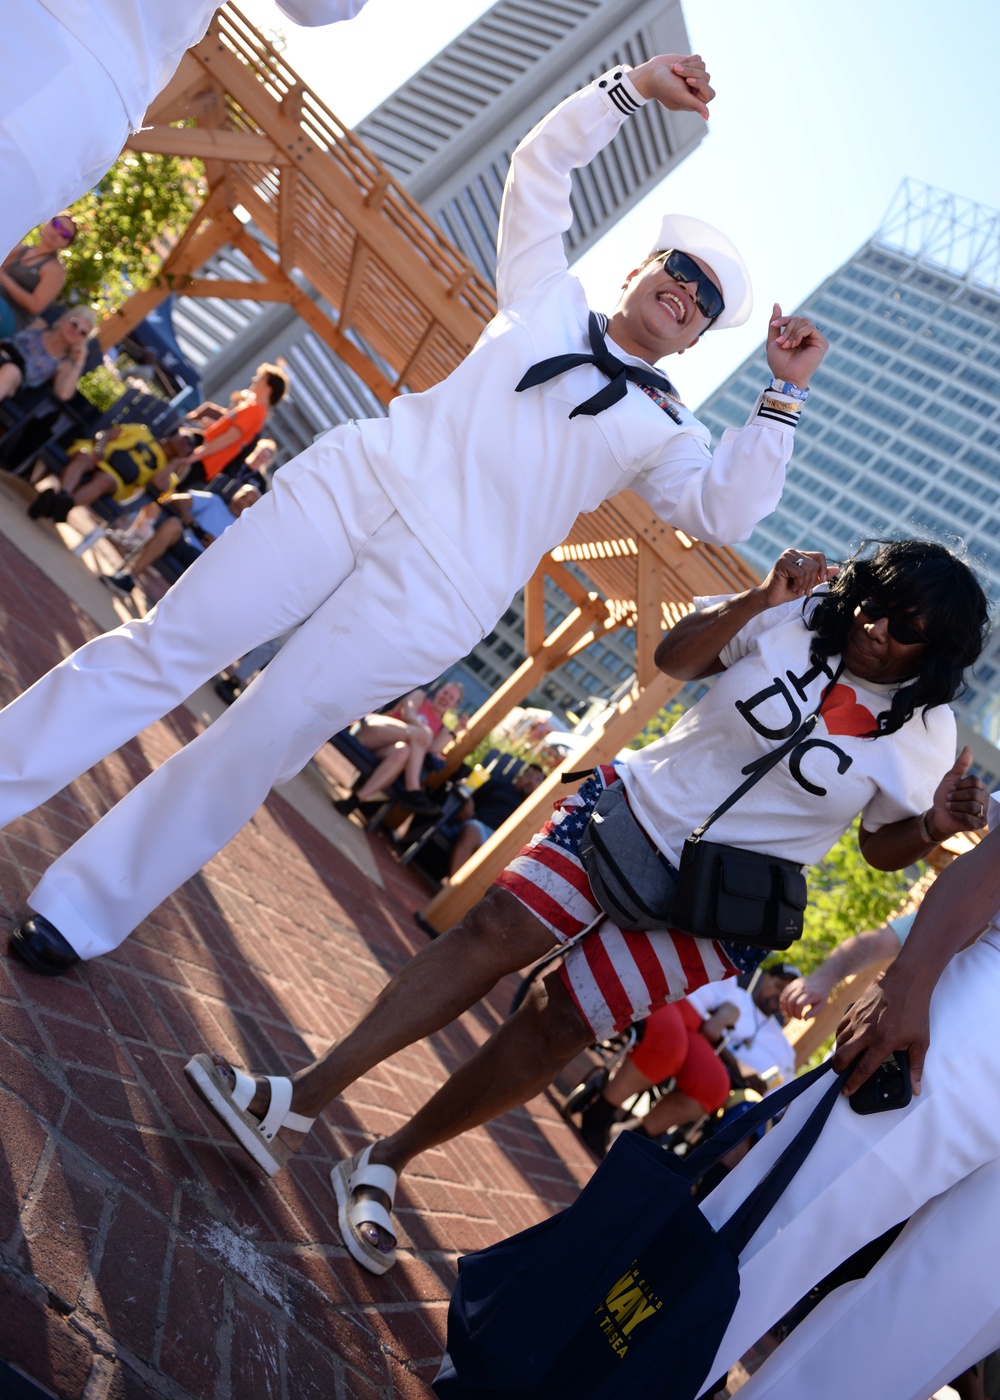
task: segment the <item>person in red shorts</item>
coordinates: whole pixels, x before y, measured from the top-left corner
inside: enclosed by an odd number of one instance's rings
[[[766,1094],[769,1085],[760,1074],[777,1067],[782,1078],[794,1075],[794,1053],[784,1037],[776,1014],[782,989],[799,975],[797,968],[781,963],[761,970],[747,991],[731,980],[701,987],[688,998],[659,1007],[645,1022],[641,1039],[594,1103],[583,1113],[581,1135],[598,1157],[605,1154],[611,1128],[627,1101],[670,1079],[675,1083],[642,1118],[629,1125],[651,1138],[722,1108],[734,1084]]]
[[[261,434],[270,409],[278,404],[287,392],[289,378],[278,365],[262,364],[258,368],[249,389],[241,392],[227,411],[211,403],[204,404],[190,414],[187,419],[201,435],[202,441],[187,457],[187,473],[184,480],[187,487],[210,482]]]

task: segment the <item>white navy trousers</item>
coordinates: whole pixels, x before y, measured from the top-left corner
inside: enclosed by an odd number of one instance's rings
[[[925,1204],[870,1273],[835,1290],[783,1342],[741,1391],[741,1400],[797,1400],[805,1393],[812,1400],[855,1400],[860,1395],[878,1396],[880,1400],[925,1400],[1000,1345],[1000,1162],[994,1159]]]
[[[364,714],[433,679],[472,648],[484,631],[449,579],[392,507],[364,457],[357,427],[336,428],[276,474],[271,492],[240,517],[181,578],[147,616],[94,639],[58,665],[0,713],[0,826],[43,803],[74,778],[168,712],[233,659],[291,628],[297,629],[272,662],[216,722],[142,781],[49,868],[27,902],[53,923],[83,959],[113,950],[146,915],[236,835],[275,784],[290,779],[331,736]]]
[[[931,1002],[931,1040],[919,1096],[905,1109],[867,1116],[857,1115],[841,1097],[808,1159],[740,1258],[741,1298],[705,1383],[719,1376],[834,1267],[895,1224],[914,1218],[864,1286],[873,1289],[887,1276],[893,1284],[907,1275],[902,1259],[941,1258],[941,1270],[933,1276],[919,1268],[906,1285],[915,1320],[910,1324],[894,1304],[894,1325],[872,1315],[856,1340],[852,1331],[832,1332],[815,1366],[810,1356],[805,1387],[812,1400],[850,1400],[860,1389],[886,1400],[910,1400],[938,1370],[946,1372],[985,1341],[982,1356],[1000,1341],[989,1317],[1000,1304],[1000,1273],[995,1266],[1000,1239],[1000,1195],[993,1195],[988,1220],[980,1224],[986,1243],[953,1234],[954,1221],[970,1216],[983,1195],[982,1181],[1000,1177],[1000,1068],[995,1030],[1000,1016],[1000,932],[993,926],[973,946],[957,954],[944,971]],[[782,1121],[702,1203],[702,1210],[715,1227],[726,1219],[768,1168],[827,1086],[821,1081],[795,1102]],[[807,1339],[855,1295],[854,1319],[864,1316],[863,1286],[838,1289],[804,1325]],[[909,1360],[897,1381],[869,1385],[869,1360],[883,1350]],[[804,1374],[786,1391],[782,1343],[774,1357],[775,1389],[765,1389],[764,1374],[752,1396],[799,1396]],[[855,1367],[852,1383],[838,1390],[837,1376],[845,1378],[851,1361]],[[968,1306],[955,1310],[947,1300],[965,1296]],[[839,1344],[846,1353],[839,1361],[827,1360]],[[918,1305],[922,1289],[930,1295]]]

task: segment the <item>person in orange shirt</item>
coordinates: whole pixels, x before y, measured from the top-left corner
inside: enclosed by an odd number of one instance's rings
[[[288,387],[288,376],[278,365],[261,364],[249,388],[236,397],[230,409],[222,410],[213,404],[203,404],[188,416],[188,421],[195,424],[203,440],[188,456],[185,484],[208,483],[216,476],[259,436],[271,408],[281,401]]]

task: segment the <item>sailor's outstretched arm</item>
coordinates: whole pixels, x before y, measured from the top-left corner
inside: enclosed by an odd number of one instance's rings
[[[660,55],[633,69],[624,64],[611,70],[557,106],[520,142],[513,155],[503,197],[498,240],[497,287],[500,306],[508,305],[540,286],[548,277],[565,273],[567,265],[562,236],[572,224],[571,170],[587,165],[611,140],[628,118],[650,99],[674,111],[692,110],[707,118],[707,103],[715,96],[702,60],[697,56]]]

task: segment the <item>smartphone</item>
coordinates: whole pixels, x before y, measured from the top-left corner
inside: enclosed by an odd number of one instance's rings
[[[871,1114],[902,1108],[911,1102],[912,1094],[909,1055],[904,1049],[892,1053],[866,1082],[848,1098],[851,1106],[858,1114]]]

